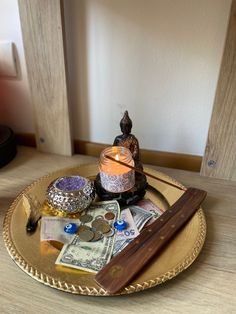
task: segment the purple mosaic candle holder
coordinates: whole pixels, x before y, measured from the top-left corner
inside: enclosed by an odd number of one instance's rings
[[[89,206],[95,197],[95,188],[93,182],[84,177],[78,176],[63,176],[65,177],[60,177],[55,180],[48,186],[47,193],[47,200],[50,205],[56,209],[65,213],[72,214],[76,213],[81,212]]]

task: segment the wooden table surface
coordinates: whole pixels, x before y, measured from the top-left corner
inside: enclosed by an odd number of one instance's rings
[[[204,189],[209,193],[203,204],[208,225],[206,242],[198,258],[189,268],[173,279],[163,284],[142,292],[116,297],[97,297],[74,295],[50,288],[36,281],[25,273],[12,261],[5,248],[2,237],[0,239],[1,278],[0,283],[0,313],[81,313],[94,313],[98,314],[113,313],[202,313],[236,313],[236,182],[213,179],[202,177],[197,173],[172,169],[152,167],[175,178],[185,185]],[[0,170],[0,221],[1,235],[3,221],[6,211],[19,192],[36,179],[49,172],[63,168],[97,161],[92,157],[77,155],[70,157],[65,157],[41,153],[32,148],[26,147],[19,147],[17,156],[11,163]]]

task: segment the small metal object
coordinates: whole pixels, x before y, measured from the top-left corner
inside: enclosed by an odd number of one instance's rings
[[[87,223],[91,221],[92,221],[93,217],[91,215],[85,214],[80,217],[80,221],[83,223]]]
[[[93,228],[97,229],[98,226],[104,223],[105,223],[107,222],[103,219],[94,219],[96,220],[92,221],[92,224],[91,224]]]
[[[115,230],[114,229],[110,229],[110,231],[106,233],[103,233],[103,236],[106,237],[110,237],[114,236],[115,232]]]
[[[113,212],[108,212],[104,215],[105,219],[110,220],[114,219],[115,215]]]
[[[81,232],[87,230],[91,230],[89,226],[84,225],[80,225],[82,226],[79,226],[79,229],[77,233],[79,234]]]
[[[103,234],[109,232],[111,229],[110,225],[106,223],[102,223],[96,227],[97,232],[98,231],[101,231]]]
[[[95,220],[104,219],[103,215],[97,215],[95,218]]]
[[[83,230],[85,231],[78,232],[78,235],[81,241],[89,242],[94,239],[95,233],[91,230]]]
[[[209,167],[214,168],[216,165],[216,161],[214,160],[209,160],[207,163]]]
[[[103,236],[102,232],[98,231],[94,231],[94,237],[91,241],[91,242],[95,242],[103,238]]]

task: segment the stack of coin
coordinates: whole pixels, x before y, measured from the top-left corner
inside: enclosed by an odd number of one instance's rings
[[[105,237],[109,237],[113,236],[115,232],[113,228],[110,225],[108,221],[103,218],[103,216],[98,216],[93,220],[92,216],[87,214],[85,214],[80,217],[81,224],[77,233],[81,241],[88,242],[93,242],[97,241],[101,239],[105,236]],[[114,218],[112,213],[110,212],[112,215],[108,215],[109,219],[110,220]],[[84,224],[86,223],[90,223],[91,221],[91,227]]]
[[[108,237],[110,237],[114,235],[114,230],[109,224],[106,220],[102,219],[97,219],[92,222],[92,226],[97,230],[101,232],[102,232],[103,236]]]
[[[92,227],[96,229],[97,231],[101,231],[102,233],[106,233],[110,231],[111,228],[108,222],[103,219],[99,218],[101,219],[96,219],[93,221],[92,222]]]
[[[94,237],[94,235],[95,235],[93,231],[88,227],[85,229],[86,228],[82,228],[86,226],[81,226],[81,228],[79,228],[78,235],[81,241],[88,242],[92,241]]]

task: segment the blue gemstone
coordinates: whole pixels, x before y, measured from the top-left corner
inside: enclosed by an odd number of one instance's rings
[[[64,228],[64,231],[67,233],[73,234],[77,232],[78,228],[77,224],[73,223],[71,223],[67,224]]]
[[[126,221],[124,220],[118,220],[114,222],[114,228],[119,231],[125,230],[126,229],[128,225]]]

